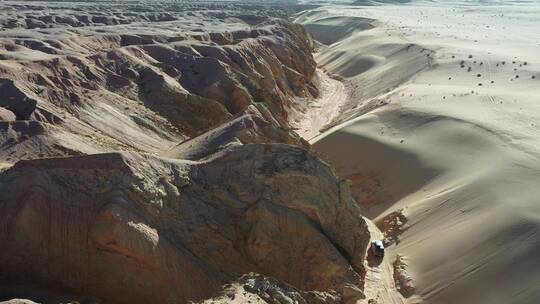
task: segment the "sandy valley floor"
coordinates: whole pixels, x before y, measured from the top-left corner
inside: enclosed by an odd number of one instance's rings
[[[419,296],[429,303],[536,303],[540,296],[540,148],[540,30],[540,6],[525,2],[500,2],[490,5],[476,5],[469,2],[352,7],[328,6],[299,14],[297,21],[303,24],[324,44],[316,56],[321,67],[342,77],[349,96],[340,106],[341,115],[333,119],[337,127],[314,140],[316,149],[334,165],[339,174],[352,180],[354,193],[372,219],[382,228],[389,215],[402,214],[397,242],[389,247],[391,262],[395,254],[404,255]],[[408,301],[419,301],[415,296]]]

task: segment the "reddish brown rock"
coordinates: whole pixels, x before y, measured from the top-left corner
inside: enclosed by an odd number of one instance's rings
[[[219,287],[236,276],[253,271],[273,276],[302,290],[341,290],[346,283],[361,286],[363,277],[359,274],[369,238],[367,227],[354,202],[343,199],[339,184],[329,167],[303,149],[281,144],[250,144],[229,147],[201,163],[163,159],[134,153],[108,154],[71,158],[27,161],[20,162],[0,175],[0,210],[6,219],[0,232],[0,243],[4,245],[0,255],[3,282],[33,284],[64,290],[70,293],[86,293],[117,303],[173,303],[203,299],[218,291]]]
[[[408,220],[403,213],[403,210],[400,209],[391,213],[384,217],[382,221],[382,231],[385,238],[385,242],[387,246],[394,243],[399,243],[399,236],[405,231],[407,227],[405,226]]]
[[[395,260],[393,264],[394,270],[394,278],[398,291],[406,298],[411,297],[415,292],[415,287],[414,282],[408,271],[408,266],[405,258],[401,255],[397,255]]]

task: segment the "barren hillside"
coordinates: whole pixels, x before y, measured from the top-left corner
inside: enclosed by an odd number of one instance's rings
[[[186,303],[190,301],[255,301],[271,303],[343,303],[363,298],[366,250],[370,235],[366,222],[349,192],[348,184],[335,176],[331,168],[312,153],[307,142],[291,130],[317,135],[330,118],[306,124],[319,102],[327,107],[339,84],[315,68],[312,40],[303,28],[288,21],[286,10],[255,5],[138,3],[1,2],[0,23],[0,211],[4,218],[0,222],[0,300],[26,299],[41,303]]]

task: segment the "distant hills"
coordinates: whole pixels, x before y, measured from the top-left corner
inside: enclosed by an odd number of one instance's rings
[[[365,6],[377,5],[384,4],[400,4],[412,2],[409,0],[357,0],[353,2],[352,5]]]

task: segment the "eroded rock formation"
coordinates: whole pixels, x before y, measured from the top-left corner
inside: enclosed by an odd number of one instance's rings
[[[312,303],[313,304],[339,304],[343,303],[342,297],[338,294],[334,292],[307,292],[299,290],[278,280],[253,273],[249,273],[241,277],[239,280],[225,286],[218,297],[206,300],[202,303],[207,304],[213,303],[216,304],[236,302],[240,303],[269,304],[295,303],[304,304]]]
[[[18,21],[13,21],[13,14],[0,15],[0,23],[7,24],[0,33],[0,106],[2,118],[13,120],[9,111],[19,120],[38,121],[46,129],[45,140],[32,149],[24,147],[26,155],[17,151],[9,156],[10,160],[38,158],[40,153],[49,156],[77,155],[122,150],[132,150],[156,153],[226,122],[254,103],[265,109],[283,128],[288,128],[289,113],[295,109],[295,98],[317,96],[316,65],[311,54],[313,43],[303,28],[278,17],[284,15],[283,10],[246,7],[247,15],[239,7],[223,5],[150,5],[143,10],[136,4],[123,4],[112,8],[97,4],[82,7],[72,4],[52,4],[48,7],[26,5],[2,5],[6,12],[18,8]],[[79,19],[78,10],[84,10],[93,17]]]
[[[10,14],[0,15],[0,121],[0,239],[0,300],[7,297],[54,303],[75,301],[105,303],[186,303],[226,295],[229,286],[238,286],[265,303],[339,303],[362,296],[365,252],[370,237],[367,226],[345,182],[337,179],[330,167],[310,152],[309,144],[291,131],[289,121],[297,100],[318,96],[311,41],[303,28],[280,18],[285,12],[246,6],[239,12],[226,5],[150,4],[144,8],[136,3],[110,6],[59,4],[0,4]]]
[[[396,286],[399,292],[406,298],[410,297],[414,294],[416,289],[412,278],[408,270],[408,265],[405,257],[401,256],[402,255],[397,255],[395,260],[393,264],[394,270],[394,278]]]
[[[249,144],[229,148],[202,162],[173,160],[133,153],[117,153],[57,159],[21,161],[0,176],[0,209],[5,219],[2,223],[0,241],[4,246],[0,256],[3,279],[12,282],[43,284],[47,286],[61,286],[74,293],[91,293],[119,303],[182,302],[201,299],[229,280],[252,271],[272,276],[305,290],[341,290],[345,284],[360,285],[365,250],[369,237],[365,223],[353,200],[341,201],[339,183],[329,168],[306,150],[283,144]]]

